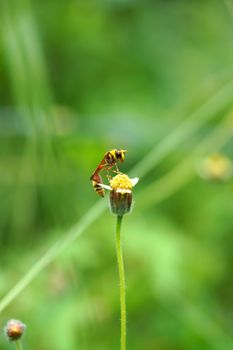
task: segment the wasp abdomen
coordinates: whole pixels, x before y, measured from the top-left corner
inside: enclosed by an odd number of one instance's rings
[[[105,193],[104,189],[101,187],[100,183],[96,182],[97,181],[92,180],[92,184],[95,191],[99,196],[104,197]]]
[[[99,196],[104,197],[105,193],[104,188],[101,187],[102,182],[103,184],[102,178],[99,173],[95,172],[91,177],[92,185],[94,189],[94,190]]]

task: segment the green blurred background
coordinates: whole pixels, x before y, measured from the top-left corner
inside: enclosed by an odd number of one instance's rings
[[[228,168],[216,181],[210,181],[212,167],[203,175],[203,158],[220,151],[230,161],[233,156],[233,12],[233,2],[229,0],[88,0],[84,1],[74,0],[1,0],[0,23],[1,34],[0,49],[0,193],[1,197],[0,208],[0,298],[4,297],[45,252],[60,239],[99,201],[90,184],[89,177],[107,150],[114,148],[128,149],[127,158],[120,170],[142,178],[134,191],[135,204],[133,213],[125,218],[123,224],[123,244],[127,278],[128,350],[213,350],[229,350],[233,348],[233,234],[232,179]],[[119,299],[114,236],[115,218],[105,210],[74,243],[68,246],[1,312],[0,321],[1,328],[9,318],[20,318],[28,327],[24,342],[25,349],[44,350],[96,350],[119,349]],[[2,334],[0,338],[1,350],[13,349],[13,344],[8,343]]]

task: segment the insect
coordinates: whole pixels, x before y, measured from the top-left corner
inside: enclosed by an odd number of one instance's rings
[[[95,170],[90,178],[92,182],[93,187],[97,194],[103,197],[104,197],[104,189],[99,185],[102,184],[102,179],[100,175],[99,174],[100,171],[104,169],[108,171],[110,169],[114,166],[115,166],[117,174],[119,171],[117,163],[119,160],[121,163],[124,162],[126,150],[121,150],[113,149],[113,150],[106,152],[103,158]]]
[[[92,185],[95,191],[99,196],[104,197],[105,193],[104,188],[103,188],[99,185],[102,184],[102,180],[101,176],[97,173],[93,174],[91,179],[92,183]]]

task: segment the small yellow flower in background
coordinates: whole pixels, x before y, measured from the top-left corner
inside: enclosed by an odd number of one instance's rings
[[[199,175],[205,179],[213,181],[223,181],[228,179],[232,176],[233,172],[233,168],[232,161],[228,157],[224,155],[219,153],[215,153],[205,158],[201,161],[199,165],[198,170]]]
[[[7,325],[6,325],[4,330],[6,335],[10,341],[14,341],[19,340],[22,336],[26,328],[26,325],[21,322],[21,321],[13,319],[12,319],[8,321]]]
[[[119,174],[118,174],[110,180],[110,186],[105,185],[101,184],[102,187],[111,191],[110,194],[110,206],[112,213],[121,216],[129,212],[130,212],[132,204],[132,189],[137,183],[139,179],[137,178],[131,179],[125,174],[121,173]]]

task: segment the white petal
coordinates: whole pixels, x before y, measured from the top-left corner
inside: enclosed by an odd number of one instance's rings
[[[112,191],[112,188],[109,186],[104,184],[98,183],[99,186],[105,189]]]
[[[117,189],[116,192],[119,193],[123,194],[127,193],[131,193],[132,191],[128,189]]]
[[[133,187],[138,183],[139,179],[140,178],[135,177],[137,178],[130,179],[131,181],[131,183]]]

